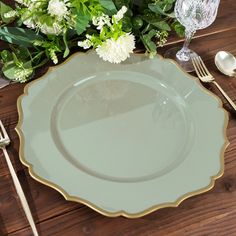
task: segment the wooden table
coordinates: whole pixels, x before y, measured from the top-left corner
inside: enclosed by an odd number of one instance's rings
[[[39,183],[30,177],[26,168],[20,162],[18,156],[19,139],[14,129],[18,120],[18,116],[16,108],[17,97],[23,93],[24,84],[14,84],[0,90],[0,118],[6,126],[11,138],[12,142],[8,150],[13,163],[28,200],[39,231],[41,236],[62,236],[91,235],[112,236],[116,235],[143,236],[147,235],[190,236],[232,236],[236,235],[236,115],[231,109],[216,89],[212,86],[208,87],[223,100],[225,109],[229,112],[230,119],[227,132],[230,144],[225,153],[225,172],[222,178],[217,180],[214,188],[208,192],[185,200],[179,207],[162,209],[139,219],[127,219],[122,217],[114,218],[109,218],[99,214],[87,207],[78,203],[68,202],[56,191]],[[230,97],[236,102],[236,79],[228,79],[219,73],[213,63],[213,58],[217,51],[222,50],[227,50],[236,55],[236,4],[235,0],[221,0],[220,10],[217,19],[213,25],[205,30],[198,32],[196,39],[192,42],[191,47],[202,56],[210,70],[215,76],[217,80],[227,92]],[[32,234],[13,185],[9,172],[2,154],[0,154],[0,236],[6,235],[15,236],[27,236]],[[167,48],[177,44],[180,45],[179,39],[171,38],[171,45],[162,48],[159,52],[164,52]]]

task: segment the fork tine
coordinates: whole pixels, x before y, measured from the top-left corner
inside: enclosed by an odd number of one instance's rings
[[[201,64],[205,70],[207,74],[207,75],[211,75],[209,71],[205,65],[205,64],[199,55],[199,60]]]
[[[203,75],[203,76],[207,76],[207,73],[201,63],[199,57],[200,59],[199,55],[197,58],[196,56],[196,60],[199,67]]]
[[[200,76],[201,78],[201,74],[200,74],[195,61],[195,58],[191,58],[192,62],[193,65],[196,72],[199,78]]]
[[[199,78],[200,77],[204,77],[204,73],[202,72],[201,67],[200,67],[196,57],[194,58],[193,59],[194,63],[196,72]]]
[[[3,125],[2,121],[0,119],[0,127],[2,131],[3,134],[2,135],[0,131],[0,133],[1,137],[7,139],[9,139],[9,137],[4,126]]]

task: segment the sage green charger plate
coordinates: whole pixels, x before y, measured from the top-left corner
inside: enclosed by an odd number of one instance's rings
[[[163,207],[176,206],[186,198],[206,191],[213,187],[215,179],[223,175],[223,154],[228,143],[225,133],[228,120],[226,112],[222,109],[220,100],[203,88],[196,78],[192,77],[180,70],[173,61],[163,59],[158,56],[152,60],[140,55],[133,55],[125,64],[115,65],[104,62],[92,52],[84,54],[80,53],[72,57],[64,64],[51,69],[43,78],[35,81],[26,86],[25,93],[18,99],[19,122],[16,128],[20,137],[20,159],[27,166],[32,177],[41,182],[61,192],[67,200],[81,202],[101,213],[108,216],[117,216],[121,215],[132,218],[142,216]]]

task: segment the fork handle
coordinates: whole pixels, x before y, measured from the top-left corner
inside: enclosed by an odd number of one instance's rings
[[[236,112],[236,105],[232,100],[221,87],[216,81],[212,81],[212,84],[213,82],[222,94],[232,107]]]
[[[12,177],[14,185],[16,189],[17,193],[19,197],[23,208],[28,221],[30,225],[33,232],[34,236],[38,236],[38,234],[33,218],[28,204],[24,193],[18,178],[11,162],[8,154],[5,147],[2,147],[3,152],[6,159],[7,164],[10,171],[10,173]]]

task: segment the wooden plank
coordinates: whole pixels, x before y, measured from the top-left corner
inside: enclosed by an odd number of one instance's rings
[[[108,234],[109,235],[115,234],[115,229],[119,228],[121,233],[125,235],[145,235],[145,233],[152,235],[157,231],[174,234],[176,228],[175,224],[182,224],[178,220],[180,217],[184,222],[182,228],[188,229],[188,232],[194,232],[198,235],[197,228],[201,232],[201,227],[209,233],[212,229],[207,226],[216,224],[223,225],[228,218],[223,217],[226,213],[229,218],[234,216],[236,187],[235,183],[236,175],[235,176],[236,162],[235,154],[236,148],[236,119],[230,119],[228,134],[231,144],[227,150],[225,157],[226,163],[226,169],[224,177],[217,181],[216,187],[210,192],[187,200],[177,209],[164,209],[143,218],[135,220],[129,220],[121,218],[115,219],[110,219],[99,215],[86,207],[81,207],[79,204],[66,202],[57,192],[33,180],[23,171],[18,171],[22,185],[33,197],[28,196],[32,201],[32,209],[43,235],[59,235],[62,231],[67,235],[79,235],[91,230],[96,235]],[[7,204],[5,199],[9,196],[9,190],[11,192],[10,196],[16,199],[16,195],[8,175],[0,177],[5,181],[0,181],[3,185],[1,187],[0,202],[2,202],[4,213],[2,216],[3,227],[0,219],[0,228],[6,232],[19,231],[11,235],[30,235],[30,230],[26,228],[22,232],[20,229],[26,227],[27,223],[22,212],[18,201],[17,204],[13,201],[12,205],[16,205],[18,210],[13,210],[11,205]],[[204,42],[193,42],[192,47],[197,48],[203,55],[211,69],[215,67],[212,66],[212,56],[219,45],[224,45],[224,39],[227,37],[229,44],[225,46],[236,53],[235,42],[236,42],[235,31],[229,31],[224,37],[220,35],[204,37]],[[15,123],[17,122],[17,116],[12,100],[6,107],[12,106],[12,110],[5,116],[3,111],[1,114],[6,122],[9,119],[9,131],[14,140],[17,149],[17,137],[14,130]],[[212,71],[217,75],[217,80],[223,84],[227,92],[235,99],[236,95],[234,91],[235,82],[233,80],[231,85],[227,84],[224,78],[215,70]],[[9,86],[7,91],[14,91],[16,93],[23,89],[18,85]],[[12,160],[17,160],[17,150],[14,156],[9,149]],[[9,94],[4,92],[4,96],[11,97]],[[196,222],[201,222],[200,229]],[[181,236],[184,231],[177,231]],[[91,229],[90,225],[94,225],[95,229]],[[205,45],[207,45],[207,51],[204,50]],[[194,221],[190,216],[194,214]],[[72,210],[72,213],[64,213]],[[166,224],[168,227],[161,226]],[[210,217],[211,221],[207,221]],[[129,233],[131,230],[133,234]],[[34,196],[35,192],[37,197]]]
[[[81,207],[82,205],[71,202],[65,201],[63,196],[56,191],[46,186],[41,184],[30,177],[26,171],[22,170],[17,172],[17,174],[25,193],[27,198],[34,218],[36,222],[41,222],[56,216],[64,213]],[[19,229],[23,228],[28,225],[28,223],[23,211],[21,204],[13,185],[12,180],[10,175],[6,175],[0,178],[0,234],[1,236]],[[3,159],[2,155],[0,158]]]
[[[79,235],[104,236],[125,235],[129,236],[158,235],[188,236],[191,235],[197,236],[208,235],[226,236],[227,235],[236,235],[236,228],[234,227],[236,220],[236,186],[234,179],[236,178],[235,171],[229,171],[227,168],[227,174],[224,179],[218,180],[214,189],[204,194],[193,197],[185,201],[177,208],[170,208],[162,209],[147,216],[137,219],[126,219],[122,217],[114,218],[110,218],[102,216],[87,208],[77,209],[67,213],[48,220],[37,225],[42,236],[61,236],[61,231],[65,235],[70,236]],[[26,228],[9,235],[14,236],[18,236],[22,235],[26,236],[31,235],[30,229]],[[234,169],[236,166],[236,161],[234,161]]]
[[[125,219],[121,217],[113,219],[102,216],[87,207],[74,203],[65,201],[61,195],[56,191],[37,182],[30,177],[18,158],[18,149],[19,141],[14,130],[18,117],[16,110],[16,99],[22,93],[24,85],[14,84],[4,89],[0,90],[0,119],[3,120],[12,139],[12,143],[8,150],[23,187],[27,194],[27,197],[30,201],[30,206],[42,236],[53,235],[51,236],[64,235],[70,236],[79,235],[109,235],[154,235],[187,236],[192,235],[196,236],[211,235],[223,236],[228,235],[236,235],[236,229],[234,226],[236,222],[236,151],[236,116],[224,100],[225,107],[230,113],[230,121],[227,133],[231,143],[226,153],[225,158],[226,167],[224,176],[216,182],[216,186],[209,192],[189,199],[185,201],[177,208],[169,208],[161,210],[139,219],[133,220]],[[228,80],[217,71],[213,59],[216,52],[220,50],[228,50],[236,55],[236,30],[234,29],[236,21],[235,7],[235,0],[222,0],[219,14],[215,23],[210,27],[203,31],[199,31],[197,35],[201,37],[193,40],[190,46],[201,55],[209,68],[216,77],[217,80],[232,98],[236,102],[236,80]],[[0,153],[0,235],[8,235],[23,236],[32,235],[16,194],[3,158]],[[222,97],[213,86],[207,86],[215,93]],[[168,49],[168,46],[159,50],[162,53]],[[176,38],[170,40],[174,40],[176,43]],[[175,44],[180,45],[183,43]]]
[[[199,38],[215,34],[224,34],[224,32],[236,28],[236,13],[235,15],[236,4],[234,0],[221,0],[216,20],[210,26],[205,29],[201,30],[197,30],[196,34],[195,34],[194,38]],[[173,37],[172,35],[166,44],[170,44],[182,41],[185,39],[176,38],[173,34]]]

